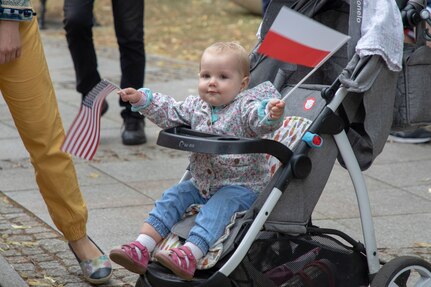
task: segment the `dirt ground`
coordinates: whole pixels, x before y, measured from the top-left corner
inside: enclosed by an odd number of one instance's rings
[[[234,40],[240,42],[247,50],[251,50],[256,41],[256,32],[261,21],[261,15],[253,14],[229,0],[145,0],[145,45],[147,53],[159,55],[186,60],[197,61],[203,49],[212,43],[217,41]],[[93,29],[96,46],[117,47],[113,25],[112,13],[110,0],[96,0],[95,5],[95,14],[98,25]],[[63,1],[55,0],[47,0],[46,29],[44,33],[54,37],[64,37],[64,31],[62,27],[63,7]],[[33,0],[35,10],[39,13],[39,0]]]

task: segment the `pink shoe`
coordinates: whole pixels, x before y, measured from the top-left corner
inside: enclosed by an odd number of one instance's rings
[[[188,247],[182,246],[178,248],[173,248],[166,251],[161,251],[155,254],[155,258],[164,266],[169,269],[175,274],[184,280],[191,281],[193,278],[194,273],[196,269],[197,264],[196,260]]]
[[[112,261],[122,266],[128,270],[134,273],[140,274],[144,274],[146,272],[148,264],[150,257],[147,248],[137,241],[135,241],[128,244],[124,245],[118,248],[112,249],[109,256]]]

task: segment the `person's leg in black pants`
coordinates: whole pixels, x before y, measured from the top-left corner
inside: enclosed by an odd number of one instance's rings
[[[94,0],[64,0],[64,28],[66,32],[66,37],[73,62],[75,67],[77,91],[83,95],[83,98],[101,79],[97,69],[97,59],[93,41],[93,35],[92,31],[93,23],[93,12]]]
[[[94,4],[94,0],[65,0],[64,5],[64,27],[69,48],[75,68],[77,87],[77,91],[82,94],[82,100],[87,94],[101,79],[101,77],[98,71],[97,58],[94,46],[93,39],[92,28],[94,24],[94,16],[93,12]],[[129,106],[129,113],[122,114],[125,128],[122,134],[123,144],[141,144],[146,142],[144,130],[143,118],[138,113],[131,113]],[[122,74],[121,86],[124,87],[132,82],[124,82],[125,76],[124,72],[129,73],[128,68],[124,68],[122,63]],[[105,100],[102,109],[102,114],[107,111],[108,106]],[[143,84],[143,74],[142,74],[140,83]],[[121,52],[121,63],[124,56]],[[145,65],[142,69],[142,73],[144,73]],[[127,117],[127,115],[132,115],[136,117]],[[124,104],[120,100],[120,105]],[[140,18],[143,20],[143,16]]]
[[[144,81],[146,58],[144,46],[144,0],[112,0],[112,4],[114,20],[114,25],[120,52],[120,61],[122,74],[121,81],[121,88],[131,87],[138,89],[144,86]],[[132,112],[130,103],[126,103],[120,100],[120,104],[125,109],[120,113],[124,120],[124,127],[122,135],[123,143],[129,145],[140,144],[146,141],[144,130],[144,117],[140,114],[136,112]]]

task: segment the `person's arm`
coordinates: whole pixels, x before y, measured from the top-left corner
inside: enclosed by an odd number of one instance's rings
[[[19,21],[30,21],[33,17],[34,13],[31,5],[30,0],[23,0],[19,1],[13,0],[0,0],[0,64],[4,64],[16,60],[21,54],[21,43],[19,31]]]
[[[21,54],[21,43],[19,29],[19,21],[0,20],[0,65],[5,64],[14,60],[18,58]]]
[[[172,97],[159,93],[153,93],[149,88],[142,88],[138,90],[131,88],[125,88],[118,92],[124,102],[125,101],[131,103],[133,112],[139,112],[161,128],[166,128],[183,125],[190,125],[192,117],[193,116],[195,107],[199,105],[199,97],[188,96],[184,101],[177,101]]]

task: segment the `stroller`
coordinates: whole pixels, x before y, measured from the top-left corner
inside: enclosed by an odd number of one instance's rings
[[[191,130],[186,127],[175,127],[159,132],[158,145],[191,152],[222,154],[261,153],[269,154],[274,173],[266,188],[248,211],[235,217],[215,257],[214,263],[196,271],[193,281],[183,281],[156,262],[150,263],[145,275],[139,277],[136,287],[224,286],[263,286],[329,286],[431,286],[431,264],[421,258],[412,256],[401,256],[386,263],[379,258],[367,190],[362,173],[382,151],[392,124],[398,74],[390,69],[381,55],[359,56],[354,50],[361,37],[362,0],[299,0],[273,0],[269,6],[262,23],[260,33],[263,38],[282,6],[286,6],[350,36],[351,40],[290,96],[285,100],[290,112],[284,122],[283,129],[296,132],[287,136],[281,131],[276,132],[273,139],[253,139],[207,134]],[[356,192],[362,226],[364,243],[355,240],[343,232],[313,225],[311,216],[337,159],[348,170]],[[284,95],[309,72],[308,68],[273,60],[257,53],[260,40],[251,55],[251,87],[268,80]],[[172,230],[178,240],[187,235],[194,219],[191,215],[179,223]],[[400,0],[397,6],[418,11],[426,6],[411,5]],[[403,20],[407,21],[413,13],[403,13]],[[190,175],[187,170],[181,180],[189,179]],[[369,0],[378,2],[391,0]]]

